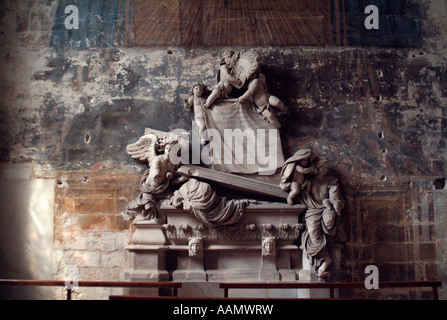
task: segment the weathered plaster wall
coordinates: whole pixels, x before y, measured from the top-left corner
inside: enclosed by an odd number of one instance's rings
[[[191,114],[183,110],[183,100],[192,84],[200,80],[212,86],[222,48],[199,48],[191,50],[179,47],[129,48],[106,41],[97,46],[54,46],[54,22],[61,5],[58,1],[2,1],[0,28],[1,53],[0,60],[0,150],[2,191],[1,196],[1,241],[0,278],[64,278],[67,266],[77,266],[82,280],[123,280],[127,259],[125,247],[131,231],[129,222],[120,215],[127,203],[138,193],[138,182],[144,166],[133,161],[125,152],[125,147],[142,135],[146,127],[168,131],[179,127],[191,128]],[[345,210],[345,269],[350,280],[363,281],[365,265],[374,264],[379,267],[381,280],[421,280],[437,278],[437,265],[433,181],[445,177],[447,167],[446,120],[447,79],[446,74],[446,22],[447,8],[444,1],[415,1],[422,34],[422,43],[414,43],[408,48],[338,46],[316,47],[258,47],[265,60],[263,70],[267,76],[270,91],[287,105],[290,113],[283,118],[283,140],[286,156],[301,148],[311,148],[315,153],[329,157],[334,170],[340,178],[347,203]],[[119,289],[82,289],[74,293],[74,298],[106,298]],[[388,293],[358,292],[362,295],[375,295],[380,298],[397,297],[426,297],[424,292],[393,291]],[[24,227],[34,224],[39,236],[30,239],[32,232]],[[61,289],[52,291],[55,297],[64,298]],[[39,208],[37,221],[32,208]]]

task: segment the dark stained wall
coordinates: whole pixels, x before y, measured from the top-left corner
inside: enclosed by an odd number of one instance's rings
[[[99,47],[135,47],[180,46],[189,48],[235,46],[316,46],[333,45],[377,47],[397,47],[401,48],[418,47],[422,44],[421,14],[423,10],[417,3],[409,1],[365,0],[262,0],[245,1],[231,0],[222,1],[218,0],[167,0],[163,1],[151,0],[125,0],[93,1],[81,0],[75,1],[63,0],[58,3],[50,41],[50,45],[54,47],[86,48]],[[80,26],[78,31],[65,29],[66,7],[74,4],[78,7]],[[364,27],[364,21],[369,14],[364,12],[367,5],[375,5],[379,11],[379,30],[369,30]],[[26,28],[26,22],[21,21],[21,28]]]

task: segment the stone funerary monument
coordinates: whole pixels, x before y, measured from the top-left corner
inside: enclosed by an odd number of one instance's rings
[[[229,50],[224,52],[217,74],[217,83],[210,87],[200,83],[192,84],[190,96],[184,103],[184,107],[194,112],[194,120],[191,133],[181,129],[168,133],[147,128],[140,139],[127,147],[128,154],[137,161],[147,162],[148,168],[142,177],[139,196],[128,205],[126,214],[133,220],[133,231],[128,249],[130,260],[126,275],[129,280],[200,282],[245,281],[317,281],[340,280],[343,274],[340,268],[340,243],[333,240],[339,229],[343,203],[337,179],[331,174],[328,160],[315,154],[310,150],[297,150],[291,155],[283,155],[280,134],[281,126],[279,114],[287,114],[287,109],[277,97],[269,94],[262,68],[262,57],[254,50],[239,52]]]

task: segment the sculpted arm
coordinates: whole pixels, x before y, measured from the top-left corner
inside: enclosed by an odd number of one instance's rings
[[[180,184],[188,180],[189,179],[189,175],[185,173],[177,172],[175,172],[173,178],[172,183],[175,184]]]
[[[188,110],[193,106],[193,102],[194,96],[190,96],[189,98],[184,100],[184,107],[187,111]]]
[[[308,168],[305,168],[299,165],[296,165],[296,170],[301,173],[303,174],[307,174],[314,173],[316,172],[315,168],[313,166]]]

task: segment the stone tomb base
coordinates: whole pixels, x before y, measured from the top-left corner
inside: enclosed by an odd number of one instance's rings
[[[302,226],[298,221],[299,216],[306,210],[302,205],[291,206],[279,203],[264,203],[262,204],[250,204],[245,210],[244,215],[237,224],[214,228],[204,225],[196,219],[193,214],[167,205],[162,205],[162,211],[165,218],[165,224],[155,224],[149,221],[133,221],[134,228],[128,248],[129,254],[129,268],[126,273],[126,279],[132,281],[176,281],[185,283],[179,291],[179,296],[192,296],[223,297],[223,290],[218,288],[218,282],[263,282],[296,281],[305,282],[318,281],[297,245]],[[309,296],[308,290],[230,290],[230,296],[239,297],[288,297]],[[157,289],[131,290],[128,294],[158,295]]]

